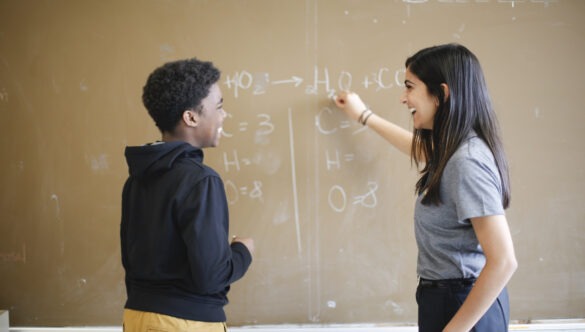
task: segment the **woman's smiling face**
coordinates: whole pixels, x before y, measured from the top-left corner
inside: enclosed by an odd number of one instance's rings
[[[406,69],[405,78],[405,90],[401,97],[401,102],[406,105],[411,112],[413,117],[413,124],[415,129],[433,129],[434,118],[439,104],[436,96],[431,95],[428,91],[426,84],[422,81],[408,69]]]

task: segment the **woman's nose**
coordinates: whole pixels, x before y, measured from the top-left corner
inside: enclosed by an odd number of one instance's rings
[[[400,101],[402,104],[406,104],[407,102],[406,96],[406,92],[402,92],[400,96]]]

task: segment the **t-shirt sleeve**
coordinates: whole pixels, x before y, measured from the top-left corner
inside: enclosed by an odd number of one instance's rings
[[[494,162],[488,158],[479,158],[475,156],[465,156],[454,161],[450,176],[451,180],[450,187],[455,196],[453,198],[456,205],[457,216],[460,222],[469,223],[471,218],[493,215],[500,215],[504,214],[504,210],[502,202],[501,182],[498,170]]]

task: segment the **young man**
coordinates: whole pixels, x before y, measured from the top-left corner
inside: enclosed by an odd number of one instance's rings
[[[121,231],[121,252],[128,298],[124,309],[124,331],[146,331],[152,329],[162,331],[226,331],[224,307],[228,303],[227,294],[231,284],[243,276],[251,263],[254,247],[253,240],[248,238],[234,238],[230,244],[228,239],[229,217],[223,182],[215,171],[203,163],[203,148],[218,146],[225,113],[218,81],[221,73],[210,62],[189,59],[167,63],[151,73],[143,90],[143,103],[162,134],[162,141],[126,148],[125,154],[129,168],[129,176],[123,188]]]

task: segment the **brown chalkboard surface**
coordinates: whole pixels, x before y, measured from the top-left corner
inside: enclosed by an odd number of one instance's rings
[[[0,201],[0,309],[9,309],[12,326],[120,325],[125,292],[119,254],[120,190],[128,172],[122,155],[125,145],[139,145],[160,138],[141,103],[141,89],[149,72],[166,61],[195,56],[215,63],[222,71],[221,85],[228,117],[220,147],[206,151],[206,161],[224,177],[232,219],[231,233],[255,238],[257,254],[248,276],[233,286],[227,311],[231,325],[278,324],[415,323],[416,248],[413,233],[414,184],[418,175],[408,159],[370,131],[347,119],[328,100],[333,91],[355,89],[376,113],[410,129],[410,115],[400,103],[404,59],[422,47],[455,41],[470,47],[482,63],[502,127],[511,166],[513,196],[508,215],[520,266],[509,286],[513,320],[585,317],[585,156],[585,110],[583,104],[585,68],[585,2],[564,0],[392,0],[364,1],[336,0],[240,0],[54,1],[2,0],[0,4]]]

